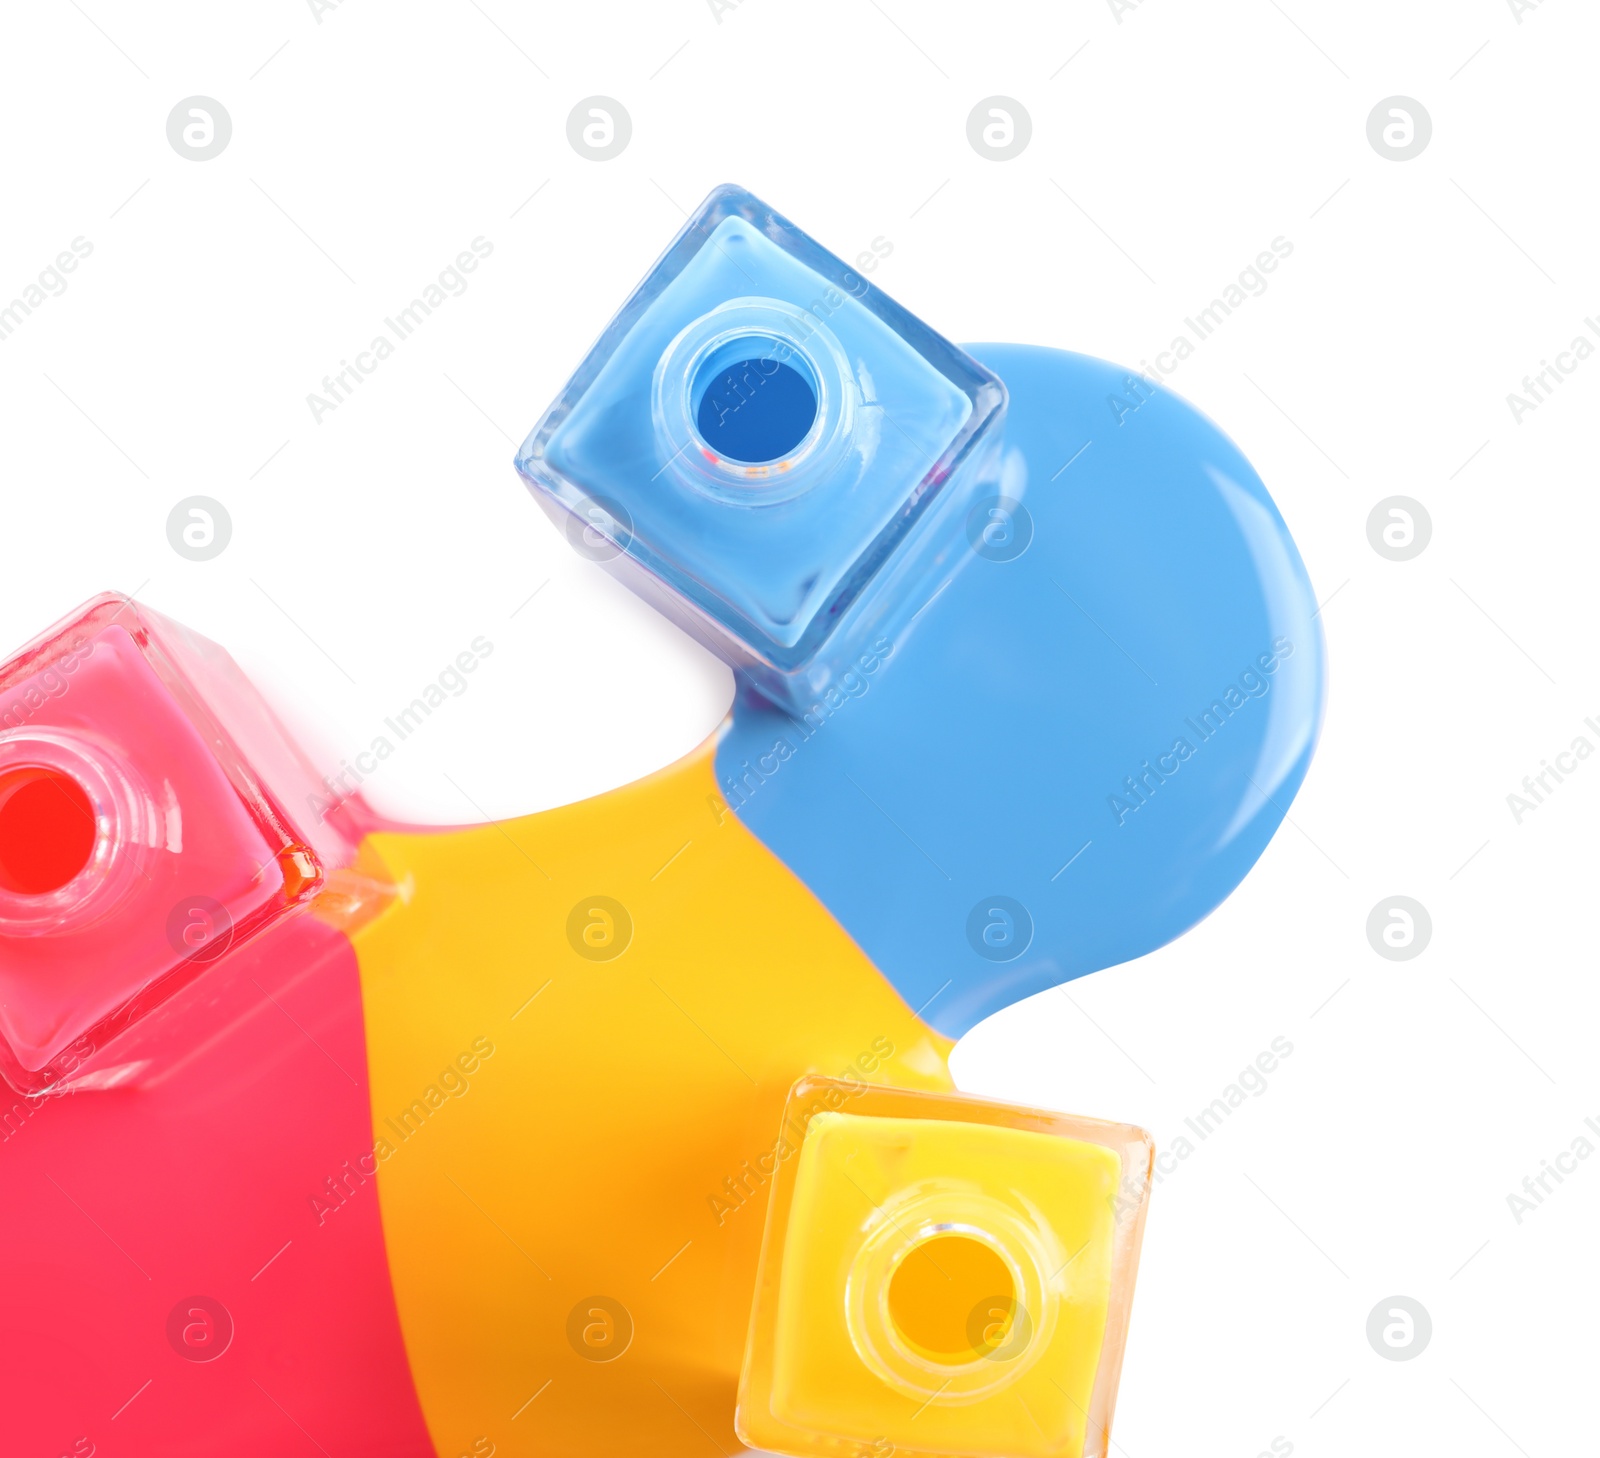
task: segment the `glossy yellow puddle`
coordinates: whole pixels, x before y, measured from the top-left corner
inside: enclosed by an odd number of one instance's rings
[[[410,892],[352,935],[361,967],[383,1221],[399,1316],[422,1407],[439,1454],[556,1455],[701,1458],[740,1450],[731,1425],[772,1169],[793,1152],[778,1129],[787,1090],[805,1072],[947,1091],[949,1041],[927,1030],[816,899],[721,803],[708,745],[647,780],[583,803],[506,823],[450,833],[373,835],[366,846]]]

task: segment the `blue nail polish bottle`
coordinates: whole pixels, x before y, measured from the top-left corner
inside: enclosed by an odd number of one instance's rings
[[[737,668],[780,706],[802,710],[826,693],[878,637],[894,638],[966,558],[964,527],[972,504],[995,491],[1006,391],[1000,380],[750,193],[727,185],[712,192],[613,320],[518,454],[517,469],[577,546]]]

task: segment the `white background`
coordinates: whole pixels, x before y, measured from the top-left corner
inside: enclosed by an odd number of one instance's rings
[[[1591,908],[1600,759],[1588,761],[1518,825],[1505,798],[1600,715],[1594,659],[1596,357],[1518,424],[1505,397],[1598,317],[1594,79],[1600,20],[1584,2],[1284,0],[1004,3],[747,0],[718,17],[704,0],[598,5],[348,0],[319,18],[304,0],[234,6],[51,0],[6,14],[0,305],[81,236],[93,254],[0,345],[3,509],[0,638],[15,646],[103,587],[128,592],[227,644],[330,768],[356,751],[477,635],[494,657],[364,788],[382,810],[449,823],[552,806],[639,776],[693,748],[721,719],[732,689],[725,670],[565,547],[510,470],[511,453],[623,297],[713,183],[741,181],[847,258],[881,237],[894,245],[874,280],[950,337],[1056,344],[1138,365],[1280,235],[1293,256],[1169,381],[1234,435],[1277,497],[1325,603],[1332,693],[1321,752],[1287,823],[1243,887],[1207,922],[1162,952],[1012,1008],[972,1033],[955,1059],[966,1088],[1149,1126],[1163,1147],[1277,1036],[1294,1045],[1266,1088],[1160,1183],[1152,1209],[1114,1442],[1129,1456],[1258,1454],[1280,1435],[1299,1453],[1561,1454],[1593,1446],[1600,1157],[1586,1160],[1517,1224],[1505,1198],[1600,1118]],[[493,255],[349,401],[316,423],[305,398],[478,236]],[[197,493],[225,503],[234,538],[214,561],[187,562],[167,544],[171,507]],[[1377,901],[1411,895],[1432,914],[1432,943],[1411,962],[1381,960],[1364,933]],[[1432,1314],[1433,1340],[1414,1361],[1382,1361],[1364,1335],[1370,1309],[1400,1293]],[[1387,562],[1367,542],[1368,511],[1396,493],[1426,505],[1434,538],[1414,561]],[[966,141],[967,113],[995,93],[1025,106],[1034,135],[1015,161],[986,161]],[[1388,161],[1367,142],[1368,112],[1396,93],[1422,102],[1435,130],[1419,158]],[[594,93],[622,102],[634,134],[614,161],[586,160],[567,142],[567,113]],[[223,103],[234,135],[213,161],[180,158],[165,136],[168,112],[196,93]]]

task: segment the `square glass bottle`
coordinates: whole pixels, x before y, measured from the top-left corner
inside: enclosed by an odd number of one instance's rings
[[[518,453],[517,468],[573,542],[790,710],[806,710],[880,638],[893,640],[969,554],[965,523],[971,507],[994,489],[1006,396],[1002,382],[757,198],[732,185],[712,191],[610,324]]]
[[[736,1416],[738,1436],[753,1448],[820,1458],[862,1458],[891,1451],[903,1458],[1096,1458],[1106,1452],[1150,1184],[1153,1145],[1143,1130],[960,1096],[907,1091],[808,1076],[795,1086],[786,1108],[769,1208]]]
[[[353,847],[337,822],[311,810],[326,788],[232,659],[215,644],[129,599],[108,595],[91,601],[0,666],[0,1076],[21,1094],[114,1085],[108,1048],[228,952],[303,906],[322,890],[329,872],[352,859]]]

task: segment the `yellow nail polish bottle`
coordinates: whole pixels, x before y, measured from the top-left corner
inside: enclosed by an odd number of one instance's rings
[[[1153,1145],[1143,1130],[955,1095],[920,1093],[810,1076],[795,1085],[782,1127],[797,1155],[781,1166],[774,1183],[739,1397],[736,1430],[751,1447],[831,1458],[991,1455],[995,1458],[1088,1458],[1105,1453],[1148,1195]]]

